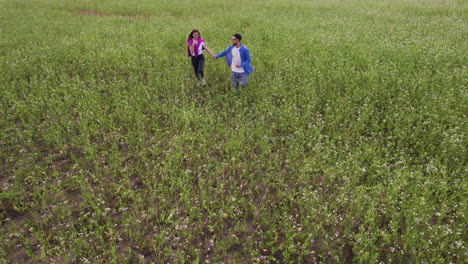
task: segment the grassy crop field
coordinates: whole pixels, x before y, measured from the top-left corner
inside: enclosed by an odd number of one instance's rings
[[[95,0],[0,0],[0,264],[15,263],[442,263],[467,263],[467,119],[467,104],[468,4],[461,0],[234,0]],[[229,47],[232,33],[243,34],[243,42],[250,50],[255,71],[249,77],[249,85],[238,97],[230,82],[230,69],[224,61],[207,57],[205,67],[207,86],[196,87],[186,44],[187,36],[193,28],[199,29],[210,48],[217,54]]]

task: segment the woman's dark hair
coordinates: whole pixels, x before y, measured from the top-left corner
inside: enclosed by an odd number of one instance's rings
[[[194,33],[198,33],[201,38],[201,32],[200,34],[199,30],[195,29],[193,29],[189,35],[187,40],[189,40],[193,39],[193,35]]]
[[[240,34],[236,33],[237,34],[232,35],[240,41],[242,40],[242,36]]]

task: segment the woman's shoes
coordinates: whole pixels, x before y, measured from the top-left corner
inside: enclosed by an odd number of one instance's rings
[[[201,85],[206,86],[206,83],[205,78],[197,78],[196,86],[199,87]]]

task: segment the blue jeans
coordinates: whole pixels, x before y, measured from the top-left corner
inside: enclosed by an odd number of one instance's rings
[[[239,78],[243,88],[247,87],[248,79],[247,75],[244,71],[243,73],[231,72],[231,76],[233,84],[237,91],[237,94],[240,94],[239,85]]]

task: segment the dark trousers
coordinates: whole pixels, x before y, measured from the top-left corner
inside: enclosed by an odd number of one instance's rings
[[[197,78],[204,78],[204,69],[205,59],[203,54],[201,54],[197,56],[191,56],[191,60],[194,70],[195,74]]]

